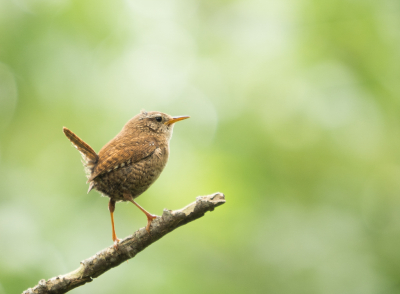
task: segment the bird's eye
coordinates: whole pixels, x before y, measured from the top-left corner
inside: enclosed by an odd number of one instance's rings
[[[162,121],[162,117],[160,116],[158,116],[155,118],[157,122],[161,122]]]

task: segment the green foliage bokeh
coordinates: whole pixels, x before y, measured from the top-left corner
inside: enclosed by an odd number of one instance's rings
[[[117,133],[127,121],[142,109],[162,111],[174,115],[190,115],[192,119],[176,124],[172,140],[170,160],[159,180],[137,200],[150,212],[160,215],[163,208],[178,209],[191,202],[198,196],[220,191],[226,195],[227,203],[202,219],[181,228],[157,242],[132,260],[108,272],[91,283],[71,291],[75,293],[304,293],[326,294],[347,293],[400,293],[400,81],[400,1],[235,0],[206,1],[180,0],[119,1],[67,0],[4,0],[0,5],[0,294],[19,293],[45,279],[74,270],[79,262],[112,243],[107,199],[93,191],[86,196],[87,185],[79,155],[63,135],[62,127],[67,126],[97,151]],[[146,224],[145,216],[131,204],[117,204],[115,216],[117,234],[121,239]]]

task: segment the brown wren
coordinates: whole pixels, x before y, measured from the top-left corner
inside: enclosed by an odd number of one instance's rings
[[[169,142],[172,135],[174,123],[189,118],[189,116],[185,116],[173,117],[167,114],[155,111],[149,112],[142,110],[139,114],[135,116],[125,124],[120,133],[103,147],[98,154],[86,143],[64,126],[63,131],[67,137],[82,155],[89,185],[88,193],[93,189],[110,198],[108,207],[111,215],[112,233],[112,238],[116,247],[119,241],[116,235],[115,231],[113,214],[115,209],[115,203],[121,201],[129,201],[136,205],[147,217],[147,224],[146,229],[150,234],[150,227],[152,220],[157,217],[149,213],[138,204],[134,200],[150,187],[159,176],[167,163],[169,155]]]

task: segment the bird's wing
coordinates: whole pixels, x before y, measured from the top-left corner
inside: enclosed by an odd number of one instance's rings
[[[153,137],[147,138],[134,138],[127,142],[126,139],[116,137],[106,145],[102,149],[99,153],[99,159],[98,163],[94,169],[92,174],[87,182],[90,182],[99,175],[117,168],[122,165],[135,163],[147,157],[152,155],[158,146],[157,142]]]

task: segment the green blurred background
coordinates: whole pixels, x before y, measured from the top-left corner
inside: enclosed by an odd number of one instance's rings
[[[134,258],[71,293],[323,293],[400,293],[400,2],[396,0],[369,1],[361,0],[146,0],[104,1],[82,0],[1,0],[0,10],[0,294],[19,293],[45,279],[74,270],[83,259],[112,244],[108,200],[93,191],[88,195],[86,181],[79,155],[62,133],[62,126],[68,127],[98,151],[141,109],[162,111],[174,115],[190,115],[192,119],[176,124],[172,140],[170,161],[159,180],[137,201],[152,213],[161,215],[163,208],[178,209],[193,201],[195,197],[220,191],[226,194],[227,203],[203,218],[181,228],[157,242]],[[122,203],[116,206],[116,232],[121,239],[147,224],[144,215],[131,204]]]

